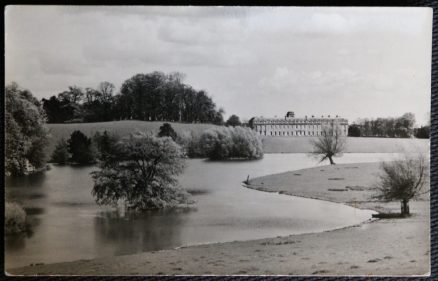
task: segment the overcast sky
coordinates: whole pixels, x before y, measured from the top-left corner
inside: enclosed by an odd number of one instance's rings
[[[430,111],[431,47],[432,9],[422,8],[319,8],[173,7],[70,7],[48,6],[8,6],[5,13],[6,43],[6,83],[14,81],[40,98],[55,95],[73,85],[84,87],[96,87],[100,81],[113,82],[118,90],[123,81],[136,74],[155,71],[170,72],[177,71],[187,74],[184,82],[199,90],[204,89],[211,95],[218,106],[224,108],[226,115],[236,114],[245,119],[255,116],[282,117],[291,109],[297,116],[338,114],[349,119],[350,123],[358,118],[399,116],[406,112],[414,112],[418,124],[426,123]]]

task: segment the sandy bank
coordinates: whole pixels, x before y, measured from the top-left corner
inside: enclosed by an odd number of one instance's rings
[[[17,268],[8,270],[9,274],[28,275],[173,275],[341,275],[420,275],[427,274],[430,268],[429,211],[429,200],[411,202],[412,217],[405,219],[378,220],[347,228],[320,233],[306,234],[257,240],[205,245],[140,254]],[[399,210],[399,202],[387,204],[369,201],[368,195],[372,193],[371,184],[378,169],[378,163],[367,163],[318,167],[254,179],[250,181],[252,188],[274,191],[350,204],[360,208],[370,208],[378,210]],[[328,191],[347,187],[353,187],[344,191]]]

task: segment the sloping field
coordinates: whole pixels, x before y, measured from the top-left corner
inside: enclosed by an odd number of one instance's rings
[[[123,136],[136,131],[144,131],[156,134],[163,123],[158,121],[154,122],[129,120],[119,121],[92,123],[58,124],[48,124],[52,136],[49,143],[48,152],[50,156],[58,140],[62,138],[68,139],[74,130],[80,130],[89,137],[94,135],[98,131],[102,132],[106,130],[117,134]],[[410,151],[414,152],[418,150],[425,152],[429,151],[429,140],[421,139],[378,138],[360,138],[348,137],[347,143],[346,153],[394,153],[406,151]],[[308,153],[313,149],[310,141],[313,137],[266,137],[262,140],[265,153]],[[200,135],[204,130],[217,126],[212,124],[195,124],[175,123],[169,122],[178,134],[189,134]]]
[[[390,138],[376,138],[354,137],[349,137],[347,140],[346,153],[394,153],[406,151],[409,152],[415,152],[420,151],[425,152],[429,151],[429,139],[412,139]],[[312,146],[310,141],[314,137],[265,137],[263,140],[264,153],[307,153],[312,151]]]
[[[93,123],[85,123],[63,124],[46,124],[50,130],[51,137],[49,142],[48,151],[50,156],[56,144],[61,138],[68,139],[73,131],[79,130],[89,137],[93,136],[97,131],[104,132],[105,130],[112,133],[115,133],[120,136],[124,136],[136,131],[149,132],[153,134],[158,133],[160,127],[164,122],[154,122],[130,120],[126,120],[122,121],[103,122]],[[192,133],[195,135],[200,135],[204,130],[217,126],[212,124],[190,124],[166,122],[170,124],[179,135]]]

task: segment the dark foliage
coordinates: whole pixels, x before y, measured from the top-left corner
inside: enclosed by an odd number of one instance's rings
[[[71,161],[75,163],[82,164],[90,164],[95,163],[95,150],[92,143],[91,139],[86,136],[80,131],[77,130],[72,133],[68,142],[68,148],[71,155]]]
[[[96,157],[101,161],[109,161],[112,156],[117,155],[117,142],[121,139],[117,135],[109,133],[106,130],[102,133],[98,132],[97,131],[93,137],[93,142],[95,145],[97,149],[97,153]]]
[[[428,139],[430,136],[430,127],[428,126],[423,126],[421,127],[416,129],[415,133],[415,137],[424,139]]]
[[[125,81],[122,85],[119,94],[114,95],[114,85],[108,82],[102,82],[97,89],[86,88],[85,91],[77,87],[71,87],[66,91],[42,101],[49,123],[96,122],[132,119],[150,121],[165,121],[199,123],[212,123],[220,125],[224,123],[222,109],[217,110],[215,104],[205,91],[198,91],[181,82],[183,74],[177,73],[165,74],[161,72],[153,72],[148,74],[137,74]]]
[[[66,164],[70,159],[70,155],[67,142],[63,139],[61,139],[57,144],[53,153],[52,154],[51,161],[55,163],[62,164]]]
[[[240,126],[241,124],[241,122],[238,116],[233,114],[233,116],[232,114],[226,122],[226,125],[229,126],[235,127],[236,126]]]
[[[159,129],[158,137],[171,137],[173,141],[176,141],[177,137],[178,137],[177,134],[169,123],[164,123]]]
[[[356,125],[357,124],[353,124],[348,127],[348,136],[353,137],[360,137],[361,135],[360,126]]]

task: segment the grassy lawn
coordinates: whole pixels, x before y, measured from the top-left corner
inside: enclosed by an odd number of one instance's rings
[[[425,152],[429,151],[429,139],[412,139],[390,138],[376,138],[354,137],[348,137],[347,140],[346,153],[393,153],[402,152],[405,150],[415,152],[417,150]],[[263,140],[264,153],[306,153],[312,151],[312,146],[310,141],[314,137],[264,137]]]

